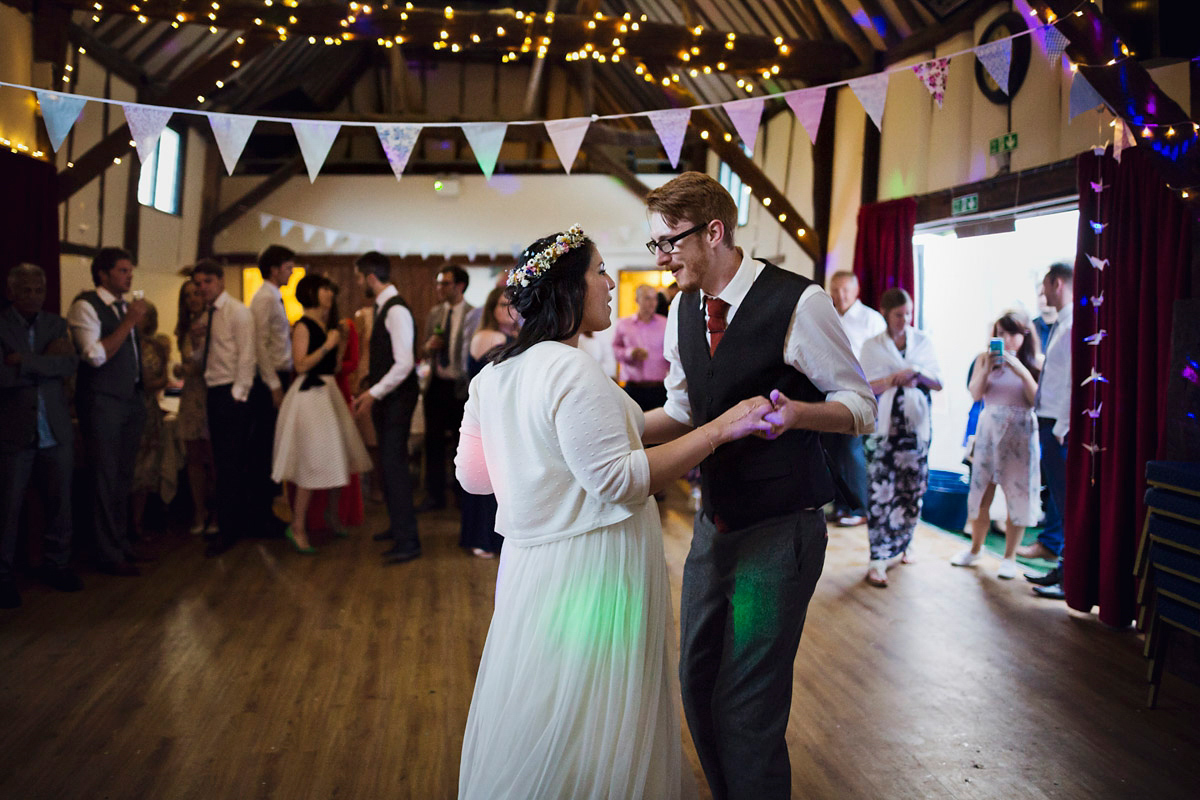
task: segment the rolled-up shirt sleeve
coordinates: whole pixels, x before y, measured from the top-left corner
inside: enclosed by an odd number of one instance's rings
[[[68,324],[75,347],[81,358],[93,367],[100,367],[107,361],[107,355],[101,341],[101,324],[98,316],[91,304],[84,300],[77,300],[72,305],[68,313]]]
[[[802,294],[793,314],[785,344],[785,361],[807,376],[817,389],[825,393],[827,402],[836,402],[845,406],[854,417],[854,435],[869,433],[875,428],[876,401],[830,298],[819,286],[813,285]]]
[[[550,384],[564,388],[553,410],[555,428],[568,469],[585,490],[606,502],[623,505],[645,500],[649,493],[650,478],[648,459],[638,437],[631,437],[619,391],[594,360],[589,357],[571,360]]]
[[[237,312],[233,317],[232,327],[239,346],[237,351],[234,382],[231,391],[235,400],[242,402],[247,401],[256,373],[257,361],[255,349],[253,345],[255,333],[254,317],[251,311],[241,304],[227,303],[226,307]]]
[[[687,389],[687,380],[680,360],[678,340],[678,306],[684,294],[678,293],[669,307],[667,325],[664,333],[663,354],[668,363],[668,373],[664,381],[664,385],[667,391],[667,399],[663,409],[668,416],[676,421],[688,426],[694,426]]]
[[[367,391],[378,401],[386,396],[404,381],[415,367],[413,352],[413,340],[416,332],[411,312],[402,305],[393,305],[383,321],[391,342],[394,364],[377,383]]]

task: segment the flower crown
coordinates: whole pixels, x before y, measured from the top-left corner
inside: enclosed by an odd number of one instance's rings
[[[522,265],[513,269],[509,274],[506,285],[510,287],[517,285],[527,287],[533,281],[538,279],[549,269],[558,258],[584,243],[586,237],[580,225],[576,223],[564,233],[558,235],[551,245],[527,261]]]

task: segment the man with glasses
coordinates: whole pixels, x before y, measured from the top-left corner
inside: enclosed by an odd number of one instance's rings
[[[663,351],[669,365],[666,406],[646,413],[645,443],[667,442],[723,413],[745,396],[768,395],[776,409],[765,417],[774,427],[764,438],[751,437],[719,447],[701,464],[702,507],[695,520],[693,541],[684,569],[681,605],[681,682],[686,718],[714,798],[787,798],[790,791],[790,767],[785,737],[790,708],[793,666],[809,601],[822,570],[827,536],[822,507],[834,497],[834,484],[825,463],[817,432],[860,434],[872,431],[877,407],[829,296],[813,281],[752,257],[733,244],[737,213],[733,198],[717,181],[702,173],[686,172],[647,195],[651,241],[647,243],[659,269],[671,271],[682,290],[670,307]]]
[[[426,338],[424,350],[431,363],[432,370],[424,398],[426,481],[426,498],[416,511],[438,510],[446,507],[447,461],[447,438],[456,436],[461,424],[467,389],[467,381],[464,365],[464,333],[466,315],[474,308],[462,298],[469,284],[469,276],[461,266],[447,264],[438,272],[435,287],[440,303],[431,310],[426,321]]]

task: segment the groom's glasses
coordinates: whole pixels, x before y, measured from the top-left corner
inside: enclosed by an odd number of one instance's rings
[[[651,254],[657,256],[658,251],[668,255],[675,250],[676,243],[686,237],[705,228],[708,223],[701,223],[685,231],[664,239],[656,241],[653,240],[646,243],[646,247]]]

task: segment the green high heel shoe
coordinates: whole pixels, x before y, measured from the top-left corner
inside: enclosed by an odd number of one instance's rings
[[[311,546],[301,547],[296,541],[292,527],[288,526],[285,531],[286,538],[290,541],[297,553],[308,555],[313,555],[317,553],[317,549]]]

